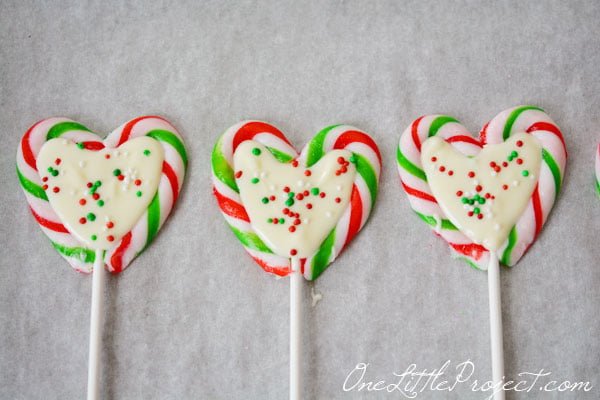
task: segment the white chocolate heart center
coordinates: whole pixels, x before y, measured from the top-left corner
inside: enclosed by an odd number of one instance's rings
[[[42,179],[47,196],[52,207],[67,229],[89,248],[104,250],[111,248],[134,226],[146,210],[156,193],[161,174],[164,152],[160,144],[154,139],[147,137],[140,137],[126,142],[117,148],[96,150],[88,150],[83,143],[75,143],[69,140],[59,138],[50,140],[43,145],[37,159],[37,168]]]
[[[538,140],[534,137],[525,133],[519,133],[512,136],[504,143],[486,146],[476,157],[468,157],[459,152],[442,138],[432,137],[426,140],[422,146],[421,160],[432,192],[443,211],[456,227],[477,244],[483,245],[486,249],[495,251],[505,242],[512,228],[524,211],[537,184],[541,163],[542,150]]]
[[[233,162],[236,173],[236,181],[240,191],[240,195],[253,227],[265,244],[277,254],[282,256],[303,258],[312,256],[335,226],[348,206],[356,173],[355,165],[351,161],[353,157],[351,152],[344,150],[334,150],[322,157],[319,162],[309,168],[298,165],[297,161],[283,163],[277,160],[266,147],[255,141],[248,140],[241,143],[235,151]]]

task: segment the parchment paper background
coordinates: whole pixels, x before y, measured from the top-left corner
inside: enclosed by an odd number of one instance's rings
[[[600,202],[593,190],[593,149],[600,137],[600,3],[596,1],[393,2],[373,1],[178,2],[118,1],[46,2],[1,0],[0,9],[1,230],[0,271],[0,399],[73,399],[85,397],[91,278],[74,273],[52,247],[30,215],[13,168],[19,138],[32,123],[47,116],[68,116],[103,134],[137,115],[157,113],[169,118],[185,137],[190,155],[189,175],[174,213],[152,246],[120,276],[108,278],[104,341],[103,394],[106,399],[286,399],[288,388],[288,282],[268,276],[246,255],[222,219],[210,190],[210,152],[217,136],[240,119],[255,118],[270,121],[282,129],[299,148],[328,123],[350,123],[373,134],[385,159],[379,199],[368,225],[346,251],[316,283],[306,285],[305,358],[306,397],[311,399],[402,398],[401,394],[342,392],[343,381],[358,362],[370,363],[366,379],[394,381],[393,372],[401,373],[413,362],[421,369],[439,368],[446,359],[455,364],[469,359],[477,366],[473,379],[490,380],[487,276],[451,258],[448,248],[411,212],[396,171],[395,151],[401,131],[418,115],[443,112],[457,117],[474,132],[497,112],[522,103],[539,105],[548,111],[565,133],[570,158],[563,191],[538,242],[513,270],[502,269],[506,374],[515,379],[519,372],[551,371],[551,379],[592,382],[592,392],[509,394],[508,399],[600,399],[600,251],[598,245]],[[482,399],[486,396],[461,385],[453,393],[424,391],[418,399]],[[324,295],[316,307],[310,308],[310,288]]]

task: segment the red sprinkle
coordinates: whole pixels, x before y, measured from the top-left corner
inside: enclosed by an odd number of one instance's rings
[[[523,164],[523,160],[520,158],[519,157],[516,161],[517,164],[519,165]]]
[[[476,189],[477,192],[480,192],[482,190],[482,186],[481,185],[477,185],[475,189]]]
[[[307,203],[306,205],[307,209],[312,209],[312,204],[311,203]]]
[[[341,202],[341,198],[337,197],[336,196],[335,201],[336,203],[340,203]]]
[[[340,156],[340,157],[337,158],[337,162],[340,164],[344,164],[345,160],[344,158]]]
[[[106,237],[108,238],[107,239],[109,242],[113,242],[114,240],[114,236],[110,235]]]
[[[340,169],[341,174],[342,173],[346,173],[347,172],[347,168],[346,166],[342,166]]]
[[[87,220],[86,219],[85,217],[81,217],[79,220],[80,225],[81,224],[85,224]]]
[[[320,192],[319,196],[321,197],[319,198],[324,198],[326,197],[326,193],[324,192]]]
[[[444,172],[445,171],[445,167],[444,166],[440,166],[439,169],[440,172]]]
[[[239,170],[241,171],[237,171],[235,174],[235,178],[238,179],[242,176],[243,172],[244,171]]]
[[[503,167],[507,167],[508,166],[508,162],[504,161],[502,164]]]
[[[291,255],[294,256],[297,254],[297,250],[295,249],[291,249],[290,252]]]
[[[468,174],[468,177],[472,178],[475,177],[475,173],[472,171],[471,170]]]
[[[519,139],[516,143],[517,148],[518,147],[522,147],[523,146],[523,142],[520,140]]]
[[[48,181],[48,177],[43,177],[42,180],[43,182],[47,182]]]
[[[306,197],[310,195],[308,194],[310,194],[308,190],[305,190],[303,193],[303,195]]]
[[[284,208],[282,211],[284,215],[288,215],[290,211],[288,208]]]
[[[448,175],[451,176],[453,176],[454,173],[451,169],[449,172],[448,170]]]
[[[294,225],[297,225],[301,224],[301,220],[298,218],[296,218],[293,222]]]
[[[505,185],[502,185],[503,190],[507,190],[508,189],[508,185],[504,184]]]
[[[273,224],[278,224],[278,218],[273,218]]]
[[[272,195],[269,197],[270,202],[271,201],[275,201],[276,200],[276,196]]]
[[[304,175],[308,177],[308,176],[312,176],[310,175],[312,174],[310,170],[305,170]]]
[[[58,193],[60,190],[60,188],[55,186],[53,189],[53,191],[54,193]]]
[[[469,217],[472,217],[474,215],[473,211],[469,211],[468,214]]]
[[[497,174],[498,173],[501,171],[501,167],[497,166],[494,168],[494,170]]]
[[[134,182],[134,183],[136,186],[140,186],[142,182],[140,179],[136,179]]]
[[[341,175],[341,171],[339,170],[338,169],[335,173],[336,176],[340,176]]]
[[[105,154],[105,158],[108,159],[110,159],[110,154]]]
[[[456,192],[456,195],[459,197],[463,195],[463,191],[460,190]]]
[[[487,199],[489,199],[491,196],[489,192],[487,193],[486,193],[484,197]]]
[[[478,214],[477,218],[480,219],[484,218],[483,217],[483,214],[479,213],[481,214]]]
[[[437,157],[433,156],[435,157],[431,157],[431,161],[434,162],[438,161],[437,160]]]
[[[98,200],[100,197],[101,196],[97,193],[94,193],[92,196],[94,200]]]
[[[110,229],[114,227],[114,223],[112,221],[108,221],[106,224],[106,226],[109,230]]]
[[[295,233],[296,227],[292,225],[293,226],[291,226],[288,228],[289,232],[293,233],[294,231]]]
[[[59,164],[60,166],[61,160],[60,158],[56,158],[55,163],[58,167]]]
[[[298,193],[296,196],[296,199],[299,200],[303,200],[304,196],[302,193]]]
[[[43,190],[47,190],[48,189],[48,185],[46,184],[45,184],[42,186]]]
[[[90,182],[89,182],[86,184],[87,188],[90,188],[94,185]]]
[[[285,193],[289,193],[290,192],[290,188],[286,186],[285,186],[283,190]]]
[[[293,160],[291,164],[292,164],[293,167],[297,167],[298,166],[298,162],[297,160]]]
[[[125,175],[118,175],[118,177],[117,177],[119,181],[123,181],[125,177],[123,176]]]
[[[489,165],[491,165],[489,166],[493,168],[496,167],[497,164],[493,161],[491,161]]]
[[[86,204],[86,200],[83,198],[82,197],[79,201],[79,204],[83,206],[84,205]]]

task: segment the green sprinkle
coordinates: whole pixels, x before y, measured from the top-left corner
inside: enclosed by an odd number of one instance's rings
[[[51,173],[51,175],[55,177],[59,175],[59,171],[57,170],[53,170]]]
[[[294,202],[293,198],[290,198],[286,200],[285,203],[286,206],[291,207],[294,203]]]
[[[251,183],[255,184],[259,182],[259,178],[255,178],[257,177],[251,179]]]
[[[295,193],[293,192],[289,192],[288,194],[288,198],[293,198],[295,195]]]
[[[147,149],[146,148],[143,152],[143,153],[145,156],[149,156],[151,153],[151,151]]]
[[[318,195],[320,192],[319,188],[315,188],[317,187],[311,189],[311,193],[314,195]]]
[[[357,162],[357,158],[354,154],[354,153],[349,157],[349,161],[352,163],[356,163]]]
[[[80,142],[78,142],[77,145],[78,148],[83,149],[84,149],[85,145],[84,147],[84,143]]]
[[[102,182],[98,180],[98,182],[97,180],[94,184],[94,186],[99,187],[102,185]]]
[[[480,213],[480,209],[477,207],[476,206],[473,210],[474,215],[475,214],[479,214]]]
[[[463,204],[467,204],[469,201],[470,200],[466,197],[462,197],[461,201]]]
[[[266,197],[263,197],[261,200],[263,204],[267,204],[269,201],[270,200]]]
[[[90,221],[94,221],[96,218],[95,214],[91,213],[88,213],[87,215],[87,219]]]
[[[142,192],[141,191],[137,191],[136,194],[137,197],[141,197],[142,196]]]
[[[485,198],[480,197],[478,200],[479,204],[485,204],[486,201]]]
[[[268,223],[272,223],[273,222],[273,218],[268,218],[267,221]]]
[[[474,200],[473,199],[469,199],[468,202],[469,205],[473,205],[474,204]]]
[[[285,223],[285,219],[284,218],[280,218],[279,221],[280,224],[284,224]]]
[[[103,207],[104,203],[105,205],[104,200],[98,200],[97,204],[99,207]]]
[[[95,235],[91,235],[91,239],[92,241],[96,241],[97,239],[97,235],[93,234]]]
[[[518,157],[518,153],[516,151],[512,151],[510,155],[513,159],[514,158]]]
[[[47,171],[50,173],[52,173],[53,169],[51,166],[49,167],[48,167]]]
[[[527,170],[523,170],[522,172],[522,176],[526,177],[529,176],[529,171]]]
[[[113,174],[114,176],[118,176],[121,175],[121,170],[119,169],[115,169],[114,171],[113,169]]]
[[[259,156],[261,154],[261,150],[258,148],[253,148],[252,150],[252,154],[256,156]]]

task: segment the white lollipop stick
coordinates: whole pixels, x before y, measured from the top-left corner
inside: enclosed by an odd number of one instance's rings
[[[290,400],[301,400],[301,386],[302,382],[301,375],[301,346],[302,342],[301,327],[302,305],[301,301],[302,293],[302,282],[303,278],[300,266],[300,260],[297,257],[291,258],[291,267],[292,271],[290,275],[290,396]]]
[[[496,252],[490,250],[490,259],[488,267],[488,280],[489,294],[490,316],[491,355],[492,361],[492,373],[494,385],[499,384],[502,386],[504,382],[504,366],[503,343],[502,313],[501,308],[501,293],[499,267],[499,261]],[[505,400],[505,395],[504,390],[500,389],[494,395],[494,400]]]
[[[88,376],[87,400],[96,400],[99,398],[100,380],[100,366],[101,350],[103,305],[105,273],[103,260],[104,250],[96,250],[93,268],[92,296],[91,307],[90,336],[89,353]]]

